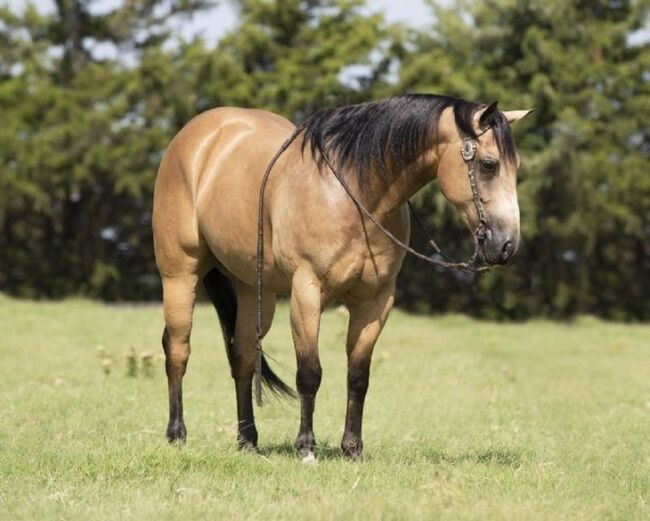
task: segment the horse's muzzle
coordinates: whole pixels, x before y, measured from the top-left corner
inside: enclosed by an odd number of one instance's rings
[[[486,263],[490,265],[505,265],[512,262],[518,250],[519,242],[519,234],[511,235],[502,232],[489,230],[487,234],[486,238],[483,242],[481,252]]]

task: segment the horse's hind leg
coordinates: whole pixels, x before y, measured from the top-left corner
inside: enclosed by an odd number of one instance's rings
[[[186,441],[186,429],[183,417],[182,380],[185,373],[190,353],[190,337],[192,325],[192,316],[195,299],[196,286],[199,280],[198,275],[193,273],[184,275],[168,276],[163,273],[162,277],[165,324],[166,324],[163,336],[163,347],[166,357],[166,371],[168,380],[169,402],[169,421],[166,434],[169,441]]]
[[[187,436],[183,418],[182,381],[190,354],[190,337],[197,282],[211,260],[209,251],[201,238],[198,229],[194,204],[187,172],[183,168],[178,146],[172,141],[161,163],[156,179],[152,217],[152,222],[156,262],[162,281],[165,328],[163,336],[163,347],[166,357],[166,370],[168,381],[170,410],[167,437],[169,441],[184,441]]]
[[[237,317],[231,359],[231,368],[236,390],[238,422],[238,444],[241,449],[250,450],[257,448],[258,435],[255,424],[252,396],[252,382],[255,370],[256,326],[256,290],[242,283],[236,283],[235,288],[237,299]],[[266,292],[263,296],[263,336],[267,333],[271,325],[275,309],[275,295]]]

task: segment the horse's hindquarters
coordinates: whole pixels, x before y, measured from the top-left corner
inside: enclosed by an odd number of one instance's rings
[[[206,250],[208,268],[217,265],[244,282],[252,284],[255,279],[257,212],[260,180],[271,157],[293,130],[292,124],[277,115],[255,110],[223,108],[207,112],[192,120],[172,141],[163,161],[157,181],[154,209],[154,231],[157,253],[166,258],[175,256],[173,250],[191,252],[203,255],[202,248]],[[266,252],[272,253],[270,246]]]

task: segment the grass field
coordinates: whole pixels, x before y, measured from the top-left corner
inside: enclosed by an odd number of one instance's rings
[[[164,441],[167,410],[166,382],[160,357],[161,311],[158,307],[108,307],[91,302],[35,303],[0,298],[0,519],[156,519],[302,519],[650,519],[650,326],[609,324],[586,318],[569,325],[540,321],[517,325],[484,323],[457,316],[426,318],[394,312],[375,351],[364,428],[366,461],[360,465],[342,459],[338,448],[342,432],[345,401],[344,317],[335,310],[327,312],[322,325],[321,354],[324,376],[315,417],[319,464],[312,467],[301,464],[291,449],[298,425],[298,407],[292,403],[269,401],[257,414],[261,445],[258,456],[236,451],[234,391],[213,309],[200,305],[196,312],[192,357],[184,386],[188,443],[182,450]],[[286,307],[281,306],[265,347],[284,367],[277,372],[292,383],[294,366]],[[128,376],[127,355],[132,347],[138,355],[153,351],[153,375]]]

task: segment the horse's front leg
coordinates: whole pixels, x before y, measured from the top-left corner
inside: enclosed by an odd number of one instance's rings
[[[304,461],[314,461],[314,450],[316,442],[313,430],[313,417],[316,395],[321,382],[322,372],[318,352],[318,335],[320,323],[321,305],[321,284],[309,269],[300,269],[293,275],[290,307],[292,332],[296,355],[297,365],[296,385],[300,397],[301,411],[300,426],[295,446]]]
[[[363,451],[362,434],[362,423],[364,403],[369,383],[369,373],[373,349],[394,302],[394,282],[382,289],[374,299],[349,307],[350,316],[347,340],[348,369],[347,388],[348,395],[345,428],[341,444],[344,455],[356,460],[361,460]]]

